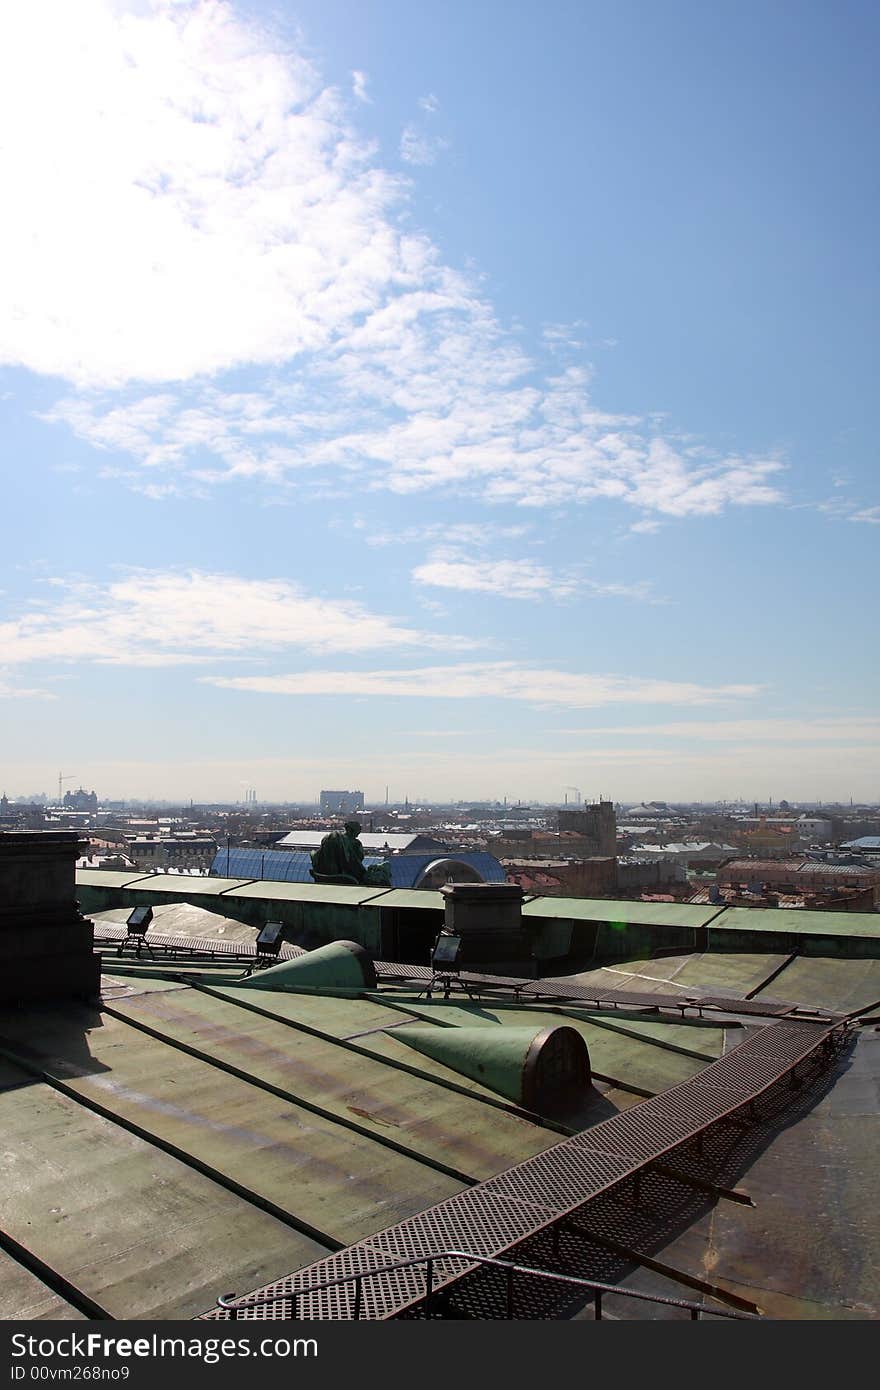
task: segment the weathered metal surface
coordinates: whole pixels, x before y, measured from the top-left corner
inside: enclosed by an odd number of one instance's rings
[[[40,1083],[0,1096],[0,1129],[16,1141],[7,1154],[0,1194],[0,1226],[117,1317],[188,1317],[199,1310],[221,1280],[240,1278],[249,1271],[280,1271],[319,1257],[322,1248],[254,1209],[183,1165]],[[14,1316],[26,1316],[27,1303]]]
[[[679,976],[692,955],[675,954],[659,958],[617,963],[573,978],[581,984],[602,984],[611,988],[620,987],[631,989],[643,987],[649,990],[668,989],[673,992],[679,985]]]
[[[122,888],[132,883],[139,882],[147,878],[154,877],[141,870],[133,870],[119,871],[78,869],[75,874],[77,887]]]
[[[36,1019],[23,1012],[7,1022],[7,1033],[32,1044],[37,1037],[47,1072],[56,1069],[77,1095],[94,1099],[114,1115],[167,1142],[303,1223],[344,1245],[357,1240],[396,1216],[401,1217],[459,1188],[461,1184],[411,1159],[372,1145],[368,1139],[267,1094],[198,1060],[170,1051],[158,1055],[156,1041],[107,1016],[88,1034],[89,1061],[72,1054],[69,1026],[61,1030],[54,1015]]]
[[[759,1096],[819,1049],[831,1046],[832,1030],[819,1024],[778,1023],[757,1032],[725,1057],[711,1064],[698,1076],[669,1092],[589,1129],[473,1189],[363,1242],[356,1258],[373,1249],[377,1267],[387,1254],[406,1257],[457,1249],[498,1257],[522,1241],[558,1224],[560,1219],[581,1211],[589,1201],[653,1161],[661,1158]],[[378,1277],[373,1281],[375,1301],[372,1317],[396,1318],[421,1300]],[[327,1274],[323,1261],[299,1276],[305,1285],[308,1274],[315,1283]],[[467,1277],[468,1269],[437,1280],[448,1285]],[[278,1292],[278,1286],[256,1291],[265,1296]],[[208,1317],[229,1317],[218,1310]]]
[[[685,987],[697,986],[705,989],[716,995],[743,996],[758,986],[788,958],[786,954],[706,952],[684,959],[680,970],[675,977],[676,983]],[[650,970],[656,962],[645,963],[644,969]],[[784,989],[779,989],[787,997],[798,999],[797,994],[789,996]]]
[[[213,997],[224,1000],[237,1007],[244,1003],[258,1003],[261,1008],[279,1019],[317,1028],[329,1037],[343,1040],[349,1033],[386,1022],[392,1022],[410,1016],[369,998],[337,998],[333,997],[285,994],[269,995],[258,1000],[246,1000],[240,990],[216,985],[211,991]]]
[[[880,938],[880,915],[875,913],[819,912],[798,909],[748,908],[725,908],[711,924],[710,933],[731,931],[742,932],[762,932],[843,937]]]
[[[49,1320],[83,1320],[85,1316],[12,1257],[0,1251],[0,1321]]]
[[[227,990],[220,986],[211,986],[210,994],[235,1001],[238,1005],[287,1023],[293,1028],[312,1032],[324,1041],[337,1041],[356,1057],[379,1058],[395,1069],[407,1071],[446,1089],[477,1095],[488,1104],[509,1111],[512,1107],[479,1083],[466,1078],[437,1062],[425,1062],[395,1040],[394,1033],[373,1032],[357,1040],[347,1040],[346,1035],[350,1030],[348,1019],[386,1018],[394,1022],[407,1016],[392,1008],[378,1007],[368,1000],[319,998],[306,995],[260,995],[258,1007],[255,995],[245,1000],[242,991]],[[338,1010],[353,1010],[348,1016]]]
[[[425,1075],[413,1075],[388,1065],[377,1057],[356,1056],[332,1040],[313,1037],[237,1007],[235,1003],[193,991],[138,996],[113,1005],[122,1015],[159,1029],[170,1038],[203,1050],[220,1062],[230,1064],[321,1107],[328,1115],[406,1147],[414,1156],[451,1165],[482,1179],[510,1162],[541,1150],[555,1141],[555,1134],[518,1116],[489,1107],[477,1097],[441,1089]],[[338,1017],[348,1000],[325,1000],[329,1010]],[[383,1165],[386,1154],[377,1152],[370,1166]]]
[[[423,1018],[457,1028],[514,1028],[550,1026],[564,1019],[580,1033],[587,1045],[595,1072],[620,1078],[650,1092],[662,1091],[692,1076],[719,1055],[722,1029],[698,1029],[671,1022],[647,1025],[630,1022],[616,1024],[614,1014],[609,1014],[608,1021],[578,1016],[574,1010],[565,1010],[564,1015],[548,1011],[519,1009],[491,1004],[454,1003],[439,1001],[429,1004],[412,1002],[411,1007],[418,1008]],[[405,1031],[399,1041],[405,1043]]]
[[[880,1088],[880,1033],[860,1032],[854,1049],[839,1063],[817,1103],[795,1110],[788,1124],[755,1154],[747,1176],[756,1209],[720,1208],[713,1213],[711,1242],[702,1247],[702,1258],[716,1260],[737,1289],[756,1298],[771,1318],[880,1319],[880,1209],[875,1199],[880,1128],[877,1099]]]
[[[836,959],[813,957],[797,957],[770,986],[771,992],[783,992],[800,1003],[851,1012],[870,1004],[880,998],[880,960],[856,959]],[[756,997],[756,1003],[764,997],[762,990]]]
[[[317,989],[346,988],[360,990],[374,988],[376,980],[372,959],[361,945],[349,941],[337,940],[255,972],[236,986],[240,989],[267,991],[296,991],[300,989]]]
[[[330,887],[316,884],[259,880],[234,886],[224,893],[224,898],[258,899],[270,902],[310,903],[331,906],[336,905],[355,907],[369,903],[374,899],[387,894],[388,890],[380,887],[335,885]]]
[[[221,900],[223,896],[233,891],[246,887],[249,880],[237,877],[210,877],[198,875],[160,873],[149,875],[147,879],[126,885],[140,897],[144,893],[149,892],[187,900],[194,898],[206,904],[211,899]]]
[[[440,915],[438,922],[438,931],[445,909],[444,899],[440,891],[428,890],[416,890],[399,888],[385,892],[380,899],[376,899],[371,905],[384,909],[421,910],[437,911]]]
[[[719,914],[719,906],[704,906],[675,903],[650,903],[638,901],[555,897],[537,898],[523,905],[523,917],[557,917],[586,922],[617,923],[660,926],[703,927]]]
[[[673,1022],[668,1016],[659,1022],[645,1022],[632,1018],[621,1019],[613,1013],[599,1016],[595,1014],[580,1015],[583,1021],[620,1035],[667,1049],[695,1059],[703,1064],[720,1056],[723,1049],[724,1029],[721,1024],[705,1027],[694,1027],[691,1023]],[[558,1011],[568,1017],[579,1017],[573,1007],[563,1007]]]

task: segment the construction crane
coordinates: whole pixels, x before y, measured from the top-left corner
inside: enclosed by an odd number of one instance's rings
[[[59,772],[58,781],[58,805],[61,806],[63,793],[62,790],[63,782],[75,780],[75,775],[71,774],[70,775]]]

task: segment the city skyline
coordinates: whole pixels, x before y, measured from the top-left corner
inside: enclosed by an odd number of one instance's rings
[[[357,786],[378,803],[388,782],[434,801],[472,790],[474,799],[560,800],[572,783],[619,801],[767,800],[880,800],[880,692],[872,627],[880,518],[872,406],[877,314],[877,191],[866,178],[879,102],[872,69],[880,18],[867,3],[733,6],[601,4],[422,8],[391,0],[229,4],[33,0],[0,16],[6,128],[19,132],[0,155],[10,206],[0,278],[0,410],[6,446],[4,561],[0,595],[0,791],[55,786],[60,768],[107,797],[228,800],[230,789],[257,787],[268,802],[313,796],[319,786]]]

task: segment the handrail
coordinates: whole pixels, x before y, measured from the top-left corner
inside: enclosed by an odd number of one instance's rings
[[[425,1300],[429,1300],[434,1292],[434,1265],[437,1260],[457,1259],[507,1271],[507,1318],[514,1317],[514,1278],[516,1274],[564,1283],[591,1290],[594,1295],[595,1319],[602,1320],[602,1297],[609,1293],[646,1302],[670,1306],[689,1311],[691,1320],[697,1320],[707,1313],[711,1316],[737,1320],[755,1320],[754,1315],[721,1309],[713,1310],[689,1300],[678,1299],[612,1285],[467,1252],[449,1249],[351,1273],[285,1293],[243,1301],[249,1297],[230,1294],[217,1296],[217,1307],[230,1314],[230,1320],[238,1320],[240,1310],[262,1307],[291,1302],[290,1320],[295,1319],[298,1299],[315,1293],[351,1283],[355,1284],[354,1320],[361,1320],[363,1281],[368,1278],[425,1264],[426,1270]]]

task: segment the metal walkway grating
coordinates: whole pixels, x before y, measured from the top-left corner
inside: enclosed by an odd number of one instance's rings
[[[141,960],[149,959],[148,947],[183,956],[216,956],[246,963],[256,959],[256,949],[253,943],[229,941],[219,938],[196,938],[181,934],[165,933],[151,928],[142,948]],[[124,924],[96,923],[94,925],[94,943],[100,949],[117,948],[127,940]],[[292,959],[306,953],[302,948],[287,942],[283,942],[278,955],[279,960]],[[133,952],[120,957],[121,961],[131,960]],[[119,924],[123,929],[120,935]]]
[[[511,991],[517,1000],[530,1003],[557,1003],[567,1001],[612,1008],[623,1007],[642,1010],[659,1009],[706,1009],[768,1017],[785,1017],[797,1007],[793,1002],[767,998],[760,1001],[703,993],[696,989],[678,993],[658,987],[657,991],[641,991],[613,988],[605,986],[572,984],[563,978],[535,980],[462,971],[456,978],[465,989],[477,994]],[[420,987],[431,982],[433,974],[430,968],[393,962],[376,961],[377,978],[384,983],[411,983]],[[830,1019],[840,1017],[823,1010],[816,1010]]]
[[[290,1297],[299,1291],[295,1312],[296,1317],[346,1319],[356,1316],[379,1321],[409,1315],[426,1301],[425,1267],[391,1271],[385,1267],[400,1259],[436,1257],[431,1275],[432,1291],[447,1290],[475,1273],[479,1265],[442,1259],[444,1251],[473,1252],[475,1256],[499,1257],[578,1212],[593,1200],[755,1101],[818,1052],[830,1056],[847,1033],[843,1024],[780,1021],[757,1031],[726,1056],[711,1063],[694,1078],[590,1128],[488,1180],[328,1258],[251,1293],[237,1303],[236,1317],[292,1317]],[[306,1290],[325,1281],[359,1274],[374,1269],[375,1276],[310,1294]],[[208,1319],[227,1319],[231,1312],[218,1308],[202,1316]]]

